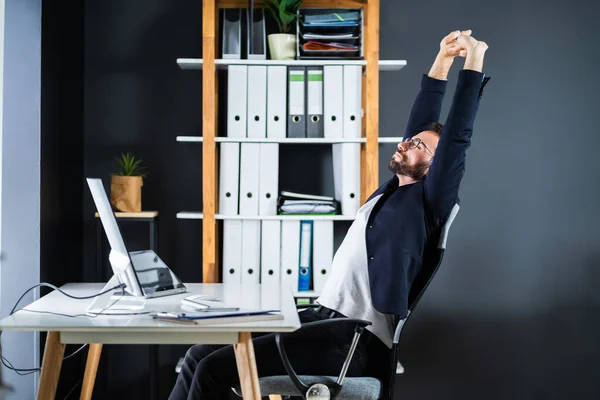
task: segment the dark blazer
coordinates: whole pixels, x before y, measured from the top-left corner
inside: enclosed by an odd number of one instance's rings
[[[484,87],[489,79],[484,74],[470,70],[460,70],[455,95],[427,176],[421,181],[400,187],[396,175],[376,190],[369,198],[382,194],[370,215],[366,231],[366,240],[370,286],[373,305],[378,312],[395,314],[402,318],[406,317],[408,298],[411,285],[423,262],[429,255],[431,246],[435,246],[439,231],[455,204],[459,203],[458,191],[465,169],[465,156],[470,144],[474,122]],[[437,80],[423,75],[421,87],[411,111],[404,138],[409,138],[427,129],[432,122],[438,122],[447,81]]]

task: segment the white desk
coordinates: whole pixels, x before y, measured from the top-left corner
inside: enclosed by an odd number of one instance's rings
[[[93,318],[83,316],[74,318],[30,312],[22,310],[0,321],[0,330],[39,331],[48,332],[37,398],[42,399],[53,399],[56,391],[65,345],[91,343],[81,395],[82,400],[91,398],[97,367],[103,344],[234,344],[237,364],[244,399],[261,400],[256,365],[251,337],[251,332],[289,332],[299,328],[300,324],[292,292],[260,285],[250,286],[215,284],[186,284],[188,293],[146,300],[145,307],[157,311],[180,311],[180,299],[194,293],[210,294],[224,301],[245,308],[280,309],[283,318],[275,320],[259,320],[255,317],[241,317],[244,322],[226,323],[218,319],[201,321],[197,326],[157,321],[146,315],[109,316],[104,314]],[[56,290],[24,308],[32,310],[57,312],[72,315],[84,313],[91,300],[79,300],[68,298]],[[102,291],[103,283],[70,283],[60,288],[73,296],[88,296]]]

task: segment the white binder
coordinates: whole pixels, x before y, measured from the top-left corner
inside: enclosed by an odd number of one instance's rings
[[[360,143],[339,143],[332,145],[332,154],[334,173],[334,186],[335,198],[340,202],[342,215],[351,216],[355,216],[360,206]]]
[[[272,291],[279,287],[280,281],[281,234],[281,221],[277,220],[263,220],[261,225],[261,283],[263,287],[268,286]]]
[[[319,292],[323,289],[324,285],[330,274],[330,270],[332,265],[334,249],[334,224],[332,220],[315,220],[313,223],[313,267],[312,271],[313,275],[313,290]]]
[[[219,213],[226,215],[237,215],[239,212],[239,188],[240,154],[240,147],[239,143],[222,143],[220,148],[219,167],[220,172],[219,195]]]
[[[227,219],[223,221],[223,254],[222,275],[223,283],[227,284],[230,283],[240,284],[242,282],[241,278],[242,256],[242,220]]]
[[[344,94],[344,125],[343,129],[345,138],[361,138],[362,118],[362,66],[345,65],[343,74]]]
[[[246,137],[247,123],[247,76],[248,66],[232,65],[228,66],[227,105],[227,136],[238,138]]]
[[[260,220],[242,220],[242,240],[241,263],[242,267],[241,272],[241,279],[242,285],[257,284],[260,282]]]
[[[258,194],[259,188],[259,153],[260,145],[257,143],[241,143],[240,146],[240,181],[239,186],[240,188],[239,215],[258,215],[258,210],[259,198]]]
[[[298,289],[299,264],[300,248],[300,220],[282,220],[281,225],[281,265],[280,267],[282,290],[293,290],[295,293]]]
[[[247,113],[247,138],[266,138],[266,118],[267,96],[267,66],[248,66],[248,87],[247,98],[248,96]]]
[[[286,138],[287,113],[287,68],[284,66],[267,66],[267,138]]]
[[[343,66],[324,66],[323,71],[324,118],[324,137],[335,139],[343,137],[343,121],[344,107],[343,78]]]
[[[279,144],[275,143],[260,143],[259,180],[259,215],[277,215],[278,186],[279,166]]]

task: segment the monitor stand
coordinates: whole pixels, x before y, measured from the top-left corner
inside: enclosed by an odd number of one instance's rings
[[[106,315],[128,315],[147,314],[153,311],[146,308],[146,298],[139,296],[134,296],[124,291],[118,290],[113,293],[109,292],[94,298],[86,310],[86,314],[91,316]],[[103,292],[120,284],[115,274],[105,285],[101,291]]]
[[[155,311],[146,308],[146,300],[184,293],[188,290],[153,250],[143,250],[128,253],[132,268],[126,270],[130,273],[132,279],[136,279],[143,295],[139,297],[121,289],[109,290],[121,284],[116,275],[112,276],[101,292],[110,291],[95,298],[87,309],[87,315],[124,315],[147,314]]]

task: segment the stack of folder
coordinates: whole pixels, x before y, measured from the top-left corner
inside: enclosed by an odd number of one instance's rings
[[[279,197],[278,202],[278,213],[281,215],[334,215],[338,213],[339,209],[339,202],[332,197],[310,195],[283,191]]]
[[[312,9],[305,14],[301,14],[297,25],[298,38],[297,42],[299,47],[298,52],[300,59],[339,59],[361,59],[361,41],[362,33],[361,10],[325,10],[317,13]]]

